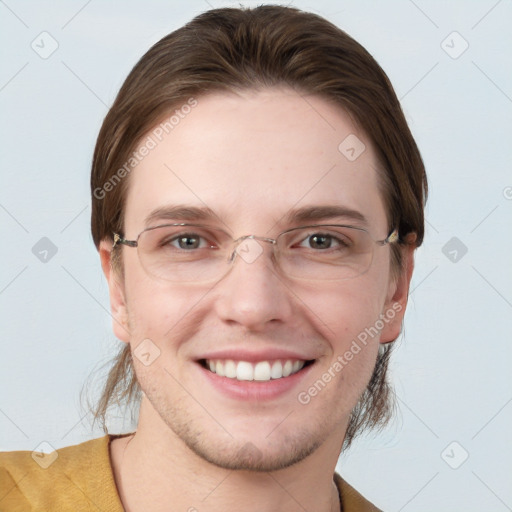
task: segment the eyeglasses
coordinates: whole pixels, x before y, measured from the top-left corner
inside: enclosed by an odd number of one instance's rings
[[[284,231],[274,239],[252,235],[243,236],[235,240],[224,230],[208,226],[184,223],[178,223],[150,227],[141,232],[135,240],[127,240],[114,232],[113,250],[121,244],[130,247],[136,247],[141,265],[149,275],[157,279],[175,282],[207,282],[222,279],[229,271],[237,255],[247,263],[253,263],[263,252],[263,247],[258,241],[272,244],[274,261],[284,274],[294,278],[310,280],[341,280],[353,278],[365,273],[371,266],[375,249],[398,241],[398,230],[394,229],[384,240],[374,240],[366,229],[352,226],[329,224],[301,226]]]

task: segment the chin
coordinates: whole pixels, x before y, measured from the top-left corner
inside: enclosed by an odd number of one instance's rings
[[[171,400],[161,395],[158,390],[151,386],[144,386],[146,396],[154,410],[172,434],[174,438],[202,460],[223,469],[235,471],[269,472],[284,469],[299,463],[314,453],[328,438],[333,419],[332,408],[328,417],[331,421],[319,421],[323,411],[319,411],[316,422],[310,414],[298,420],[295,415],[285,422],[282,418],[259,417],[256,415],[250,418],[243,416],[233,417],[230,422],[220,416],[218,421],[205,414],[197,404],[192,404],[187,400]],[[304,406],[298,406],[300,413],[305,414]]]
[[[309,443],[289,441],[275,446],[260,449],[250,441],[243,443],[235,441],[220,449],[219,444],[214,442],[208,445],[204,442],[198,443],[192,443],[188,440],[182,439],[193,452],[204,460],[220,468],[233,471],[269,472],[281,470],[297,464],[313,453],[319,447],[320,442],[313,442],[311,439]]]

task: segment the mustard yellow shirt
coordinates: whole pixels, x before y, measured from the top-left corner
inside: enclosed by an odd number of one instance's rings
[[[46,512],[123,512],[123,507],[117,491],[110,459],[109,444],[117,435],[107,435],[77,445],[61,448],[49,455],[26,451],[0,452],[0,512],[24,512],[29,511]],[[381,512],[377,508],[364,498],[335,472],[334,480],[339,490],[343,512]]]

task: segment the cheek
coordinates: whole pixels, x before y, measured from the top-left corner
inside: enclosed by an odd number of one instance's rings
[[[328,339],[333,351],[331,358],[325,365],[323,370],[331,376],[337,395],[345,397],[342,402],[350,409],[354,406],[368,382],[372,374],[378,354],[380,333],[375,327],[381,311],[382,303],[378,294],[382,291],[375,286],[375,281],[369,282],[361,278],[356,286],[347,287],[344,292],[338,295],[338,306],[335,310],[331,307],[329,322],[331,329]],[[334,304],[332,296],[329,303]]]
[[[357,280],[345,281],[336,286],[330,283],[321,290],[317,289],[297,293],[305,305],[304,311],[310,318],[321,332],[324,338],[329,340],[334,352],[339,353],[363,332],[374,324],[379,317],[386,292],[385,285],[373,276],[360,276]]]
[[[168,345],[168,340],[176,337],[176,333],[182,332],[185,327],[190,328],[190,318],[194,317],[196,308],[201,302],[202,293],[192,287],[180,286],[174,283],[157,281],[147,276],[141,269],[127,268],[125,285],[127,305],[132,341],[148,338],[160,345],[164,342]]]

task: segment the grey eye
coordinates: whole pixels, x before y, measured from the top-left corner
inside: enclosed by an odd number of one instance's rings
[[[173,240],[173,242],[177,242],[180,249],[196,249],[200,247],[201,237],[197,236],[193,234],[180,235],[180,236]]]
[[[333,241],[333,239],[330,235],[314,234],[309,237],[308,240],[309,243],[312,248],[321,249],[326,249],[330,248]]]

